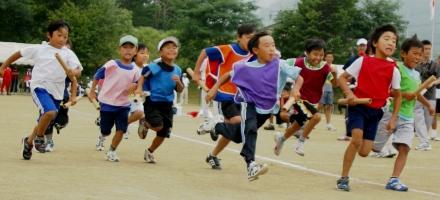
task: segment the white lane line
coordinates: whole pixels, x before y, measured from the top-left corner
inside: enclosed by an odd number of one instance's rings
[[[267,157],[258,155],[256,155],[256,158],[286,166],[292,168],[308,172],[315,174],[332,177],[337,178],[341,177],[340,176],[340,175],[332,173],[319,170],[313,169],[303,166],[297,164],[291,163],[284,161]],[[172,136],[180,139],[185,140],[190,142],[214,147],[215,145],[213,144],[191,138],[185,137],[184,136],[173,133],[173,135]],[[351,180],[361,183],[373,185],[378,186],[385,187],[385,185],[383,184],[357,178],[354,178],[350,177],[350,181]],[[440,197],[440,194],[432,192],[416,189],[411,188],[409,191],[432,196]],[[229,148],[225,148],[225,150],[226,150],[240,154],[240,151],[235,149]]]
[[[297,164],[291,163],[284,161],[263,156],[257,155],[256,154],[256,158],[267,161],[275,163],[286,166],[291,168],[300,170],[316,174],[331,177],[338,178],[341,176],[340,175],[332,173],[319,170],[313,169],[303,166]],[[172,136],[190,142],[204,145],[214,147],[215,145],[211,143],[203,142],[205,141],[198,140],[173,133]],[[361,183],[378,186],[385,187],[385,185],[383,184],[357,178],[354,178],[350,177],[350,181],[351,180]],[[422,190],[416,189],[411,188],[410,191],[422,194],[438,197],[440,197],[440,193],[431,192]],[[80,114],[86,115],[91,117],[95,117],[98,115],[84,112],[74,109],[70,109]],[[240,151],[235,149],[229,148],[225,148],[225,150],[232,152],[238,153],[239,155]]]

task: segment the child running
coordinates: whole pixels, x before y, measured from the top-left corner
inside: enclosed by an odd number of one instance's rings
[[[416,100],[420,102],[427,107],[431,115],[435,114],[435,109],[424,96],[419,93],[415,93],[421,81],[419,72],[414,69],[422,59],[423,45],[422,43],[415,34],[413,37],[404,41],[401,46],[401,52],[400,54],[403,62],[397,62],[401,77],[400,87],[401,87],[402,102],[399,111],[396,127],[392,132],[393,136],[392,141],[393,146],[398,150],[398,154],[394,164],[394,168],[391,177],[386,185],[386,189],[398,191],[406,191],[409,189],[405,184],[401,183],[399,177],[405,166],[408,155],[414,136],[414,113]],[[392,102],[389,111],[386,111],[379,124],[379,129],[375,139],[373,149],[379,152],[383,148],[390,136],[389,132],[386,130],[386,126],[392,115],[394,102]]]
[[[294,112],[289,116],[286,110],[282,110],[281,114],[282,120],[289,121],[293,124],[285,130],[284,136],[279,133],[275,134],[275,141],[274,154],[279,155],[283,146],[284,142],[304,126],[303,133],[299,135],[298,139],[295,146],[295,151],[299,156],[304,156],[304,145],[306,140],[315,126],[320,122],[320,115],[317,111],[317,106],[323,93],[322,89],[326,81],[331,81],[332,85],[336,85],[336,71],[327,63],[322,61],[324,56],[325,42],[321,39],[314,38],[306,41],[305,48],[306,57],[287,60],[293,65],[302,68],[300,75],[304,80],[304,85],[295,85],[293,90],[295,99],[300,104],[294,105]]]
[[[349,102],[348,117],[348,133],[350,133],[352,138],[344,154],[341,178],[337,180],[337,189],[344,191],[350,191],[349,182],[349,172],[355,157],[357,153],[362,157],[368,156],[372,148],[379,122],[383,115],[382,107],[385,106],[387,98],[391,95],[394,99],[393,111],[386,126],[387,131],[394,130],[401,102],[400,85],[401,76],[395,62],[389,58],[395,51],[398,38],[397,31],[395,27],[391,25],[385,25],[379,27],[374,30],[371,36],[371,49],[374,55],[373,57],[367,56],[360,57],[348,67],[344,73],[339,77],[339,84]],[[358,83],[353,93],[346,84],[350,76],[355,78]],[[365,105],[361,104],[357,105],[353,102],[357,98],[371,98],[373,103]]]
[[[57,52],[60,56],[69,67],[68,71],[69,75],[73,74],[73,70],[77,69],[82,70],[82,66],[73,51],[65,47],[67,42],[70,30],[70,26],[64,20],[58,20],[50,23],[47,29],[47,36],[50,42],[39,45],[29,47],[16,52],[5,61],[0,68],[0,74],[3,73],[5,66],[9,66],[13,62],[22,57],[33,60],[35,64],[32,72],[31,91],[33,100],[40,111],[37,126],[33,129],[32,133],[23,139],[23,153],[22,155],[25,160],[30,160],[32,156],[32,151],[34,144],[36,150],[42,153],[46,152],[46,144],[44,134],[48,126],[56,116],[64,93],[66,74],[62,67],[55,57]],[[69,99],[74,105],[76,101],[76,92],[73,92]],[[76,87],[76,81],[72,81],[72,88]]]
[[[202,51],[198,59],[196,64],[194,81],[198,82],[201,65],[204,59],[208,57],[208,64],[206,69],[207,73],[205,83],[208,88],[212,88],[221,76],[228,73],[232,70],[232,66],[237,62],[251,57],[248,47],[248,42],[254,34],[256,29],[254,25],[242,25],[237,30],[237,42],[229,45],[223,45],[207,48]],[[231,81],[227,81],[226,83],[220,86],[218,92],[215,97],[215,101],[217,101],[224,119],[224,123],[216,123],[218,122],[216,118],[212,118],[204,122],[199,128],[197,132],[201,134],[210,132],[212,140],[218,141],[214,148],[205,159],[207,163],[211,165],[212,169],[221,169],[220,161],[217,156],[229,143],[231,139],[224,135],[218,139],[218,133],[226,131],[230,131],[232,135],[235,131],[231,128],[240,123],[240,105],[234,102],[233,97],[237,90],[235,85]],[[216,130],[221,129],[220,132]]]
[[[300,86],[302,83],[302,79],[299,75],[301,68],[289,66],[286,61],[280,60],[276,54],[275,43],[271,35],[265,32],[256,33],[249,41],[248,48],[257,58],[255,61],[245,60],[239,62],[235,64],[232,71],[222,76],[209,92],[206,98],[207,101],[211,101],[215,96],[219,87],[230,79],[237,87],[238,91],[233,99],[241,104],[241,124],[229,125],[231,131],[216,128],[219,134],[237,143],[243,142],[243,146],[240,154],[244,159],[246,163],[248,180],[251,181],[258,179],[259,175],[266,173],[268,169],[266,164],[260,164],[255,161],[255,155],[257,135],[257,131],[264,123],[269,118],[271,113],[276,113],[279,109],[278,100],[288,77],[293,78]]]
[[[134,122],[139,121],[138,134],[142,135],[144,131],[146,131],[144,124],[144,109],[141,100],[136,97],[134,99],[130,100],[130,110],[128,119],[128,123],[129,125],[133,123]],[[145,64],[148,63],[149,57],[149,51],[145,44],[139,42],[136,55],[134,56],[131,63],[139,68],[139,72],[140,74]],[[127,131],[124,135],[124,139],[128,139],[129,132],[127,129]]]
[[[149,64],[148,67],[144,67],[142,71],[142,75],[140,79],[136,93],[140,94],[144,84],[149,85],[150,91],[150,96],[147,96],[143,105],[144,106],[145,122],[147,128],[155,131],[156,135],[151,144],[144,152],[144,160],[149,163],[155,163],[156,161],[153,153],[155,152],[165,139],[170,137],[173,124],[173,100],[175,97],[174,91],[181,92],[184,86],[181,80],[182,76],[181,68],[175,64],[175,59],[177,58],[179,47],[179,43],[176,37],[167,37],[160,41],[157,48],[160,54],[160,58],[157,63],[155,62]],[[147,130],[140,135],[141,139],[145,139],[147,135]]]
[[[136,55],[138,43],[138,39],[131,35],[127,35],[120,38],[119,45],[120,60],[111,60],[105,63],[103,67],[99,68],[95,75],[92,86],[90,90],[89,96],[92,100],[96,98],[96,94],[95,90],[99,80],[103,80],[98,97],[100,105],[100,129],[101,133],[98,137],[97,150],[102,150],[105,137],[110,136],[113,126],[116,126],[116,131],[108,151],[106,154],[107,161],[116,162],[120,160],[116,153],[116,150],[123,137],[123,134],[127,131],[128,123],[128,116],[130,109],[130,101],[128,97],[136,88],[136,83],[140,77],[139,68],[132,64],[132,58]]]

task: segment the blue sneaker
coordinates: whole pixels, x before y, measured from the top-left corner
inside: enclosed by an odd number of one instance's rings
[[[390,178],[390,179],[387,183],[385,188],[389,190],[393,190],[397,191],[404,192],[408,191],[408,187],[402,183],[400,181],[398,178]]]
[[[349,177],[341,177],[341,178],[337,180],[337,189],[343,191],[348,191],[346,192],[350,191],[349,181]]]

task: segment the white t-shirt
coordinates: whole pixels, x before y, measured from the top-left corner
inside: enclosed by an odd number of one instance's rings
[[[362,66],[363,58],[364,57],[360,57],[354,61],[345,71],[357,80]],[[400,86],[401,76],[399,71],[396,66],[393,71],[393,76],[392,78],[391,85],[390,85],[392,89],[400,89]]]
[[[78,68],[82,71],[83,68],[74,52],[69,49],[65,47],[59,49],[52,46],[48,44],[40,44],[42,45],[30,46],[19,51],[22,57],[33,60],[35,64],[32,73],[32,77],[30,86],[32,90],[36,88],[41,88],[46,89],[48,93],[52,95],[56,100],[62,100],[65,86],[66,73],[64,71],[61,65],[55,57],[55,53],[58,53],[60,56],[68,66],[69,68],[74,69]]]

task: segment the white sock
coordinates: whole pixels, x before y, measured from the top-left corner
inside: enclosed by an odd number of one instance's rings
[[[432,138],[438,137],[437,136],[438,134],[436,129],[431,129],[431,133],[430,133]]]

